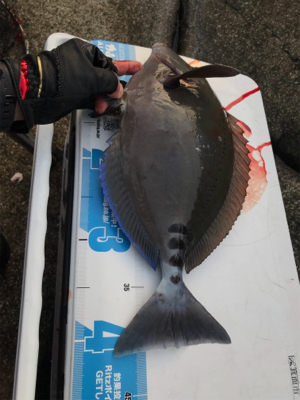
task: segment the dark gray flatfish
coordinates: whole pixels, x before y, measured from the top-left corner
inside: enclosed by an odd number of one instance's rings
[[[194,69],[164,44],[156,44],[143,68],[132,77],[125,90],[125,109],[119,130],[111,140],[101,167],[102,186],[108,202],[125,234],[154,269],[161,267],[162,279],[156,291],[129,324],[116,343],[113,355],[118,356],[158,348],[177,347],[202,343],[231,343],[230,338],[226,331],[193,296],[183,282],[181,270],[185,267],[187,273],[200,264],[215,249],[228,233],[240,212],[246,193],[249,176],[249,163],[247,143],[233,117],[226,113],[205,78],[233,76],[239,74],[234,68],[218,65],[211,65]]]

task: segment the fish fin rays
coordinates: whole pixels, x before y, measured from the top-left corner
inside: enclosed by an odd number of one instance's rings
[[[156,58],[165,65],[172,71],[169,75],[168,74],[162,82],[164,86],[174,86],[179,83],[180,80],[183,80],[195,78],[209,78],[228,77],[232,77],[240,74],[240,71],[232,67],[220,64],[210,64],[197,68],[191,68],[187,63],[186,65],[187,71],[179,71],[179,69],[169,60],[161,54],[155,54],[155,58]]]
[[[178,86],[180,80],[196,79],[203,78],[201,79],[211,78],[232,77],[240,74],[240,71],[232,67],[224,65],[218,64],[213,64],[202,66],[203,67],[189,69],[189,70],[182,73],[172,65],[170,61],[164,58],[160,55],[156,55],[156,58],[168,67],[172,72],[166,76],[161,82],[165,87],[170,88],[174,88]]]
[[[113,213],[127,237],[137,248],[146,259],[155,271],[158,264],[159,252],[152,243],[147,233],[143,227],[136,212],[132,201],[126,187],[121,159],[120,140],[121,131],[117,131],[117,133],[109,139],[110,145],[103,154],[104,160],[100,166],[101,178],[101,185],[107,201]]]
[[[233,174],[225,200],[216,217],[204,235],[196,242],[191,250],[186,254],[185,263],[186,272],[189,273],[192,269],[201,264],[228,234],[241,211],[246,196],[246,192],[248,185],[250,167],[249,169],[250,160],[248,156],[248,150],[246,146],[248,141],[243,136],[243,130],[237,125],[236,120],[233,116],[227,113],[228,122],[232,133],[234,151]]]
[[[174,74],[175,76],[179,76],[183,73],[182,69],[181,71],[174,65],[173,64],[171,60],[167,59],[164,55],[160,54],[155,54],[154,57],[169,68]],[[183,65],[189,70],[192,68],[186,63],[182,60],[184,64]],[[187,65],[184,65],[185,64]]]
[[[159,349],[171,347],[177,347],[205,343],[217,343],[226,344],[231,343],[230,337],[225,330],[194,297],[182,282],[180,290],[172,294],[168,290],[164,292],[159,292],[159,288],[139,311],[123,332],[117,342],[114,351],[114,356],[119,357],[133,353],[155,349]]]
[[[194,68],[191,70],[184,73],[178,77],[179,79],[198,78],[209,78],[228,77],[232,77],[237,75],[241,73],[236,69],[232,67],[224,65],[218,64],[209,64],[211,65],[206,65],[198,68]]]
[[[196,79],[203,78],[212,78],[231,77],[240,74],[240,72],[234,68],[227,66],[215,64],[216,65],[206,65],[202,67],[195,68],[180,75],[172,74],[168,75],[162,84],[166,87],[172,87],[179,83],[180,80]]]

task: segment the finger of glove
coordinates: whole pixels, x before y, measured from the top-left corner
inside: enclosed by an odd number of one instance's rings
[[[96,67],[94,73],[95,71],[95,78],[97,81],[95,82],[95,86],[96,90],[94,92],[98,93],[99,94],[105,94],[110,95],[119,90],[120,92],[119,85],[120,83],[116,73],[106,69]]]
[[[111,94],[108,94],[108,97],[115,98],[121,98],[123,96],[124,90],[122,85],[120,81],[118,81],[118,86],[116,91]]]
[[[94,53],[93,65],[99,67],[111,70],[115,72],[117,72],[117,68],[116,67],[113,63],[112,59],[110,57],[106,57],[97,47],[95,45],[93,49]]]
[[[125,85],[126,87],[127,82],[120,79],[117,91],[110,95],[106,95],[102,96],[98,95],[95,99],[95,109],[99,115],[105,112],[109,105],[109,103],[116,101],[112,99],[120,98],[123,96],[124,90]],[[121,84],[122,88],[121,90],[120,86]]]
[[[89,43],[83,43],[82,47],[87,57],[92,63],[95,67],[98,67],[110,70],[117,72],[117,68],[114,65],[111,58],[107,57],[100,51],[98,47]]]
[[[95,99],[95,110],[100,114],[104,113],[107,108],[109,104],[107,100],[102,96],[97,96]],[[123,96],[124,90],[122,85],[120,81],[119,82],[118,87],[116,91],[114,93],[106,95],[109,97],[114,99],[119,98],[120,98]]]
[[[76,38],[70,40],[61,46],[66,46],[66,49],[73,48],[77,52],[83,53],[86,57],[94,66],[111,70],[115,72],[117,71],[116,67],[113,64],[111,58],[107,57],[100,51],[98,47],[92,44]]]

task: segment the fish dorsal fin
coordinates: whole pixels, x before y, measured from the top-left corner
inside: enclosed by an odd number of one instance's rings
[[[173,66],[171,62],[160,54],[156,54],[155,57],[165,65],[170,68],[172,72],[162,82],[164,86],[169,87],[174,87],[178,86],[180,80],[183,80],[195,78],[197,79],[202,78],[232,77],[241,73],[238,70],[232,67],[220,64],[211,64],[196,68],[189,69],[188,71],[182,72]]]
[[[194,268],[203,262],[208,256],[228,234],[241,211],[246,196],[246,192],[248,185],[249,175],[250,167],[249,169],[250,160],[248,156],[249,151],[246,146],[247,141],[243,136],[243,130],[237,124],[237,119],[227,113],[228,121],[232,133],[234,152],[233,172],[228,192],[223,204],[214,220],[208,229],[204,234],[193,246],[186,254],[185,265],[187,274]]]

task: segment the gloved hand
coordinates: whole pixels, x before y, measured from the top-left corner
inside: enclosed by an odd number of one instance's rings
[[[104,113],[109,105],[108,101],[104,97],[114,99],[118,99],[122,97],[124,91],[123,86],[119,80],[119,84],[117,90],[113,93],[106,96],[102,96],[98,95],[95,100],[95,109],[98,114]],[[117,72],[118,76],[127,75],[132,75],[136,73],[142,66],[141,62],[136,61],[122,60],[123,61],[117,60],[113,62],[117,68]],[[123,84],[125,83],[127,82],[123,82]]]
[[[99,95],[104,94],[121,93],[120,83],[117,76],[117,69],[110,58],[106,57],[96,46],[78,39],[72,39],[50,51],[43,51],[37,56],[27,55],[22,62],[22,74],[28,86],[20,90],[21,68],[19,64],[8,59],[3,60],[9,70],[17,97],[25,122],[15,122],[11,129],[21,132],[28,132],[34,124],[45,124],[54,122],[76,109],[95,109],[95,98],[99,104]]]

